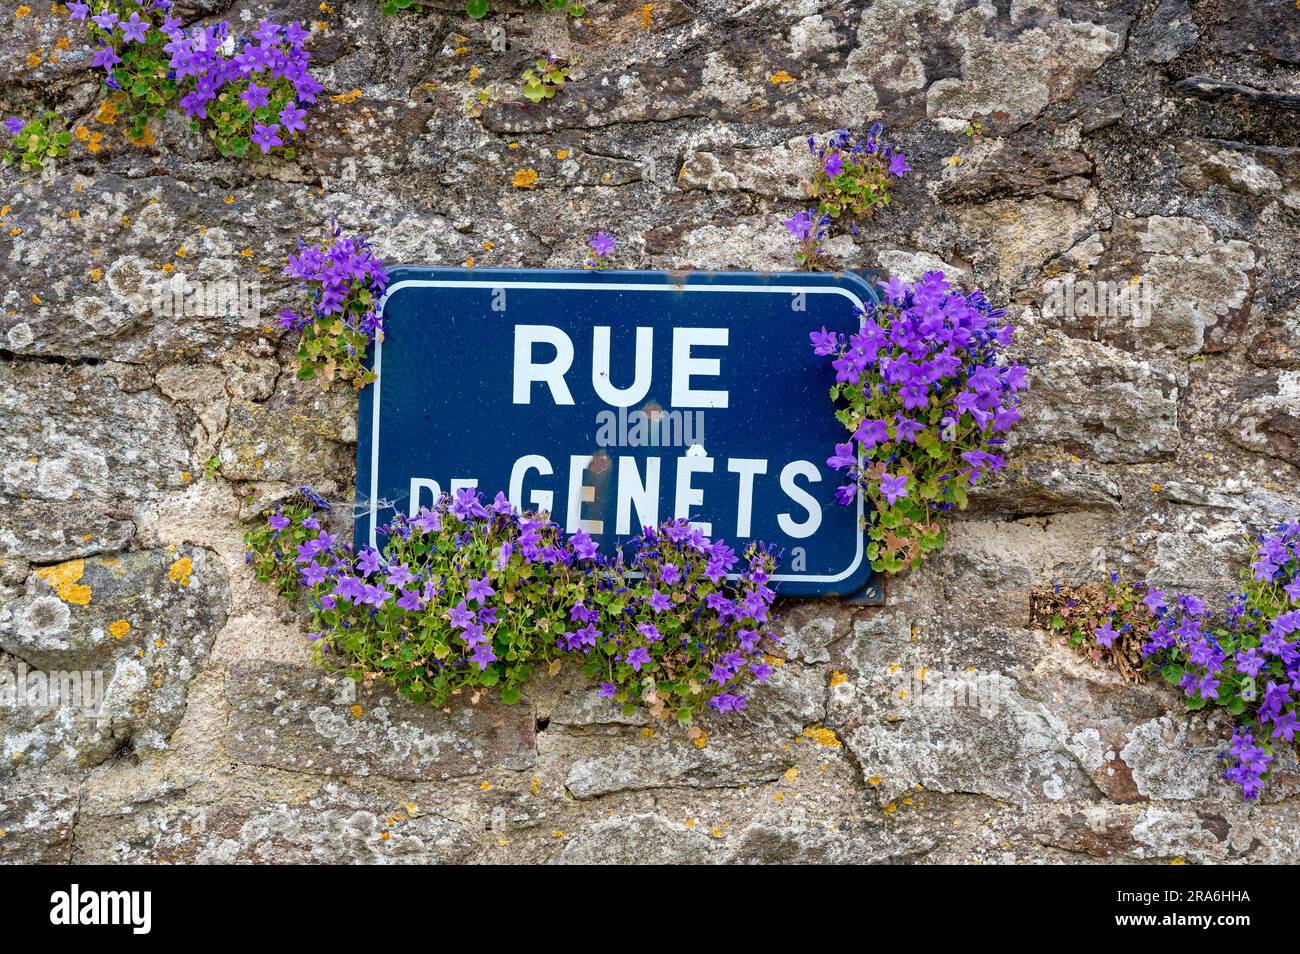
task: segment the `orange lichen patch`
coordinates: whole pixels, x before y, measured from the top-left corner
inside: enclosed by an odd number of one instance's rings
[[[128,131],[124,133],[125,137],[134,145],[143,147],[154,144],[155,140],[147,124],[138,137],[134,136]]]
[[[15,17],[18,19],[23,19],[30,15],[31,11],[30,6],[22,5],[15,10]]]
[[[769,82],[774,85],[779,85],[788,84],[796,82],[796,78],[784,70],[778,70],[769,76]]]
[[[347,105],[355,101],[360,98],[362,94],[359,88],[355,88],[347,92],[331,96],[331,100],[342,105]]]
[[[363,708],[359,704],[355,704],[350,707],[350,714],[355,718],[360,718],[363,714]]]
[[[127,635],[131,628],[130,623],[125,620],[117,620],[109,624],[108,628],[110,635],[117,639],[121,639]]]
[[[643,30],[648,30],[653,19],[653,4],[647,3],[639,8],[639,12],[641,24]]]
[[[531,168],[519,169],[514,173],[511,184],[514,188],[527,189],[532,189],[538,180],[538,174],[535,169]]]
[[[72,583],[67,583],[60,586],[57,591],[58,597],[68,603],[83,606],[88,605],[92,596],[92,589],[87,585]]]
[[[833,730],[823,727],[809,727],[804,729],[804,737],[811,739],[817,744],[824,747],[838,748],[842,747],[842,743]]]
[[[84,574],[85,567],[84,560],[77,559],[54,566],[41,568],[35,572],[35,576],[52,586],[59,598],[66,602],[84,606],[90,602],[92,592],[90,587],[79,583]]]
[[[118,117],[118,111],[116,105],[111,101],[105,101],[98,110],[95,117],[96,121],[106,125],[113,125],[116,121]]]
[[[830,679],[830,686],[833,687],[840,685],[847,681],[847,677],[846,674],[840,671],[832,671]]]
[[[797,768],[792,767],[785,772],[785,777],[788,782],[795,782],[799,774]]]
[[[562,161],[566,160],[570,154],[570,150],[561,148],[556,151],[556,156],[557,160]]]
[[[193,571],[192,560],[188,557],[182,557],[173,563],[168,572],[168,577],[182,586],[189,586],[191,581],[191,575]]]

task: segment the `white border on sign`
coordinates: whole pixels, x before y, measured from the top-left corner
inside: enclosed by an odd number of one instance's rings
[[[398,291],[404,288],[441,287],[492,289],[501,288],[629,291],[690,292],[838,294],[851,300],[859,310],[866,308],[861,299],[849,290],[836,286],[761,285],[666,285],[646,283],[604,283],[525,281],[467,281],[424,279],[406,279],[388,288],[380,303],[381,311]],[[382,377],[381,373],[383,338],[381,334],[375,343],[373,368],[375,375],[372,399],[370,518],[369,538],[371,547],[377,548],[378,468]],[[853,563],[839,575],[795,575],[773,574],[772,581],[777,582],[833,583],[846,579],[858,569],[864,556],[863,515],[863,501],[860,492],[857,496],[858,531],[856,551]],[[729,578],[737,578],[738,574],[730,574]]]

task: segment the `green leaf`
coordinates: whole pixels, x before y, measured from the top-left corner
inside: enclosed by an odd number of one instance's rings
[[[468,16],[474,19],[481,19],[488,13],[489,7],[489,0],[466,0],[465,10]]]

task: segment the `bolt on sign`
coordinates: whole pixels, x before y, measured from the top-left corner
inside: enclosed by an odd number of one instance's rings
[[[443,493],[476,487],[490,501],[499,490],[519,509],[545,511],[569,533],[584,530],[607,552],[633,539],[643,527],[681,516],[741,553],[750,540],[765,540],[782,553],[776,580],[783,594],[878,597],[865,551],[862,502],[844,507],[832,499],[840,478],[825,462],[844,433],[827,398],[834,372],[810,348],[808,333],[823,328],[847,334],[860,328],[862,304],[878,297],[872,284],[856,274],[517,270],[397,267],[383,303],[383,339],[371,349],[375,383],[361,392],[359,404],[357,545],[381,546],[383,527],[397,510],[413,514]]]

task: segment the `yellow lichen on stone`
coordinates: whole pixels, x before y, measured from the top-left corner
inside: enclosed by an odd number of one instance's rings
[[[831,673],[830,682],[830,686],[833,687],[837,686],[847,681],[847,677],[846,674],[837,670]]]
[[[111,623],[108,628],[111,635],[116,639],[120,639],[126,636],[129,632],[131,627],[128,621],[119,619]]]
[[[84,606],[90,602],[92,591],[90,587],[79,583],[84,573],[85,566],[84,560],[78,559],[54,566],[41,568],[35,572],[35,576],[51,585],[60,599],[66,602]]]
[[[515,172],[511,183],[514,188],[526,189],[530,189],[534,187],[538,179],[538,174],[533,168],[520,169]]]
[[[182,557],[174,562],[168,572],[168,577],[182,586],[189,586],[191,581],[191,575],[193,571],[192,562],[189,557]]]
[[[842,743],[833,730],[823,727],[809,727],[804,729],[804,736],[812,740],[821,746],[834,748],[838,748],[842,747]]]

